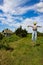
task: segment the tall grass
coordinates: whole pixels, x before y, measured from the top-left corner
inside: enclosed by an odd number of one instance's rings
[[[17,39],[18,40],[14,39],[13,40],[12,42],[9,42],[10,46],[14,49],[12,52],[1,49],[0,52],[0,65],[43,65],[43,37],[42,36],[38,37],[37,42],[36,40],[37,43],[35,44],[41,44],[39,46],[35,45],[35,46],[32,45],[36,43],[31,40],[31,35],[26,36],[28,37],[22,38],[17,37]],[[16,38],[16,35],[14,35],[14,37],[15,39]],[[11,37],[13,37],[12,35]]]

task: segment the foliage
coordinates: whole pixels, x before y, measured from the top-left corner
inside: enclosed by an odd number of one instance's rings
[[[0,40],[2,40],[4,36],[4,35],[0,33]]]
[[[43,33],[37,32],[38,36],[43,36]]]
[[[20,28],[19,28],[15,31],[16,35],[20,36],[21,37],[26,37],[27,36],[27,32],[25,28],[24,31],[20,25]]]
[[[8,37],[4,37],[2,41],[4,42],[2,43],[7,43],[16,41],[20,39],[21,38],[16,35],[16,34],[12,34],[12,35]]]
[[[1,40],[0,41],[0,49],[4,49],[2,48],[6,49],[10,49],[10,44],[8,43],[16,41],[20,39],[20,37],[19,37],[15,34],[13,34],[9,37],[5,37]]]

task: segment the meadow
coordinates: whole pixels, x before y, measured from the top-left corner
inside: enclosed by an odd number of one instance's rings
[[[43,36],[38,36],[38,38],[36,42],[33,42],[31,39],[31,35],[28,34],[27,37],[21,38],[15,35],[15,34],[10,37],[6,37],[8,38],[4,37],[0,42],[0,44],[6,45],[4,46],[3,45],[0,49],[0,65],[43,65]],[[7,51],[5,47],[6,46],[10,46],[8,47],[13,48],[13,50],[9,50],[9,48]]]

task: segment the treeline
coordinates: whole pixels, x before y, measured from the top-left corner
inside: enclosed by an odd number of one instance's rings
[[[22,29],[22,26],[20,26],[20,27],[16,29],[14,33],[12,33],[12,35],[15,34],[20,37],[26,37],[28,33],[30,35],[32,35],[25,30],[27,29]],[[0,35],[0,40],[4,39],[2,38],[5,37],[1,32]],[[43,33],[37,32],[38,34],[38,36],[43,36]]]
[[[21,25],[19,28],[17,28],[17,30],[16,29],[14,33],[12,33],[12,36],[13,34],[16,34],[17,36],[19,36],[19,37],[26,37],[28,33],[27,32],[26,29],[23,30]],[[2,40],[4,36],[5,37],[5,35],[2,30],[2,33],[0,33],[0,40]],[[8,32],[5,33],[8,34]],[[9,35],[9,38],[11,35]],[[10,34],[10,33],[9,33]]]
[[[37,32],[38,36],[43,36],[43,33]]]

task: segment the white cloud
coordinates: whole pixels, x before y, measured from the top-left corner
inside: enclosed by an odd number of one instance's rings
[[[12,15],[14,13],[15,14],[19,14],[17,15],[22,14],[23,14],[30,10],[39,11],[37,12],[43,13],[43,2],[40,2],[36,4],[31,6],[20,7],[20,6],[16,8],[15,7],[15,11],[12,11]]]
[[[20,5],[25,3],[27,1],[25,0],[21,1],[23,0],[4,0],[4,3],[2,7],[0,4],[0,9],[1,9],[5,12],[10,12],[8,13],[12,12],[16,12],[16,10],[19,6]]]
[[[7,13],[8,12],[12,14],[19,14],[17,15],[22,14],[27,12],[27,11],[32,9],[39,12],[43,13],[43,2],[40,2],[31,6],[20,7],[22,6],[19,5],[26,3],[26,0],[21,1],[23,0],[4,0],[4,5],[2,6],[0,6],[0,10],[1,9],[5,12]]]
[[[14,11],[13,9],[12,14],[20,15],[25,13],[30,10],[33,10],[37,12],[43,13],[43,2],[40,2],[36,4],[35,5],[22,7],[19,6],[14,8]]]
[[[0,10],[1,8],[5,13],[1,15],[0,16],[6,16],[7,18],[8,19],[2,18],[0,18],[0,19],[2,22],[2,24],[6,24],[12,27],[18,28],[21,24],[24,30],[25,27],[29,32],[33,30],[30,28],[28,30],[27,25],[31,25],[33,22],[34,21],[38,21],[38,25],[39,25],[43,26],[43,16],[34,17],[25,19],[25,20],[21,17],[17,17],[19,16],[15,17],[10,16],[13,14],[20,15],[25,13],[30,10],[33,10],[43,13],[43,2],[40,2],[34,5],[30,6],[21,7],[20,5],[25,3],[27,1],[25,0],[21,1],[23,0],[4,0],[4,5],[2,6],[0,6]],[[21,23],[14,20],[17,19],[18,19],[22,21]],[[39,29],[41,30],[37,29],[41,32],[42,31],[43,33],[43,28]],[[40,22],[39,23],[39,21],[40,21]]]
[[[41,2],[37,3],[35,6],[34,4],[34,9],[39,12],[43,13],[43,2]]]

